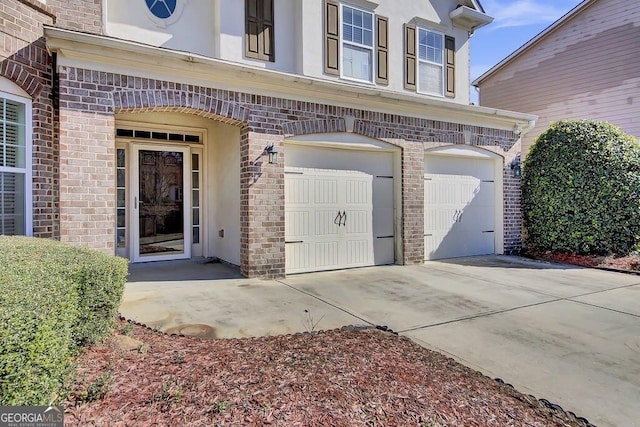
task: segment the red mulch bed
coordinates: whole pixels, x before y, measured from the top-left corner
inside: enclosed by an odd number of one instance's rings
[[[349,329],[250,339],[211,340],[165,335],[120,321],[118,330],[139,341],[142,347],[129,350],[121,343],[122,337],[115,335],[104,344],[92,347],[78,359],[78,379],[65,405],[67,425],[94,425],[123,426],[127,425],[252,426],[489,426],[579,426],[584,424],[564,412],[548,408],[540,402],[478,373],[440,354],[424,349],[408,339],[374,329]]]
[[[584,255],[548,252],[538,253],[527,253],[529,257],[588,267],[597,267],[632,272],[640,272],[640,255],[634,255],[615,257],[617,256],[608,256]]]

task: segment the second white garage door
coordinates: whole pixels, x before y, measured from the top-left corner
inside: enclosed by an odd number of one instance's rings
[[[426,155],[425,160],[424,192],[425,208],[424,213],[425,235],[425,260],[458,257],[491,254],[495,253],[495,202],[494,161],[489,159],[468,157],[437,155]]]

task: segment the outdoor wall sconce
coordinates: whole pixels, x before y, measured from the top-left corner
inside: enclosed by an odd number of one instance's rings
[[[519,162],[513,162],[512,164],[511,162],[510,168],[512,172],[512,176],[516,178],[520,178],[521,176],[521,166]]]
[[[277,164],[278,162],[278,151],[275,149],[273,144],[271,144],[266,147],[264,151],[269,157],[269,164]]]

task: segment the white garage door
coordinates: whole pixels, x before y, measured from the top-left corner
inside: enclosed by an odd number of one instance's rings
[[[494,161],[486,159],[450,156],[426,155],[425,160],[424,192],[425,208],[424,213],[425,235],[425,259],[429,260],[446,258],[490,254],[495,253],[495,202]]]
[[[285,171],[285,210],[286,274],[377,265],[394,263],[394,224],[392,158],[391,153],[382,153],[378,156],[355,151],[317,149],[306,147],[287,147],[286,158],[289,165],[305,165],[306,167],[286,166]],[[337,168],[327,168],[315,167],[328,163]]]

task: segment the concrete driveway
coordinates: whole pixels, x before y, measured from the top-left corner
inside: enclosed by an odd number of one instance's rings
[[[235,270],[222,265],[181,262],[133,266],[121,309],[122,315],[166,331],[213,337],[237,337],[281,334],[316,329],[329,329],[352,324],[385,325],[426,347],[448,354],[465,364],[492,377],[500,377],[522,391],[554,402],[601,426],[640,426],[640,277],[636,276],[529,261],[515,257],[476,257],[408,267],[393,266],[291,276],[279,281],[242,279]]]

